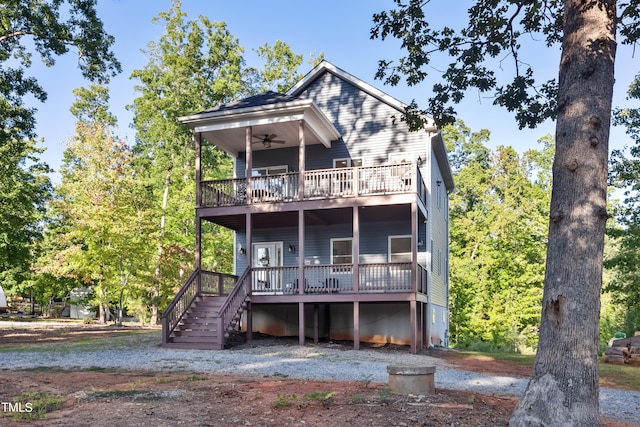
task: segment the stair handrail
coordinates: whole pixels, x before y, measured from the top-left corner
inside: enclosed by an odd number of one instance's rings
[[[162,344],[167,344],[171,334],[183,318],[193,302],[199,295],[200,292],[197,279],[200,273],[200,269],[196,268],[176,295],[172,301],[162,314],[162,324],[163,328],[162,339]]]
[[[223,349],[224,346],[224,340],[229,329],[232,328],[239,319],[234,319],[234,315],[239,314],[241,307],[247,300],[250,294],[250,280],[252,267],[247,267],[236,283],[234,287],[227,296],[224,303],[218,313],[217,322],[218,320],[217,330],[220,338],[218,341]]]

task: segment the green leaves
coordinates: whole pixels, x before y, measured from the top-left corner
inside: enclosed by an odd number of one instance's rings
[[[495,105],[501,105],[514,112],[520,128],[535,126],[548,118],[555,118],[555,81],[548,81],[539,85],[528,66],[524,69],[519,57],[523,37],[546,40],[549,47],[560,41],[561,31],[562,4],[558,1],[534,2],[522,2],[511,0],[483,0],[474,2],[467,12],[468,20],[466,26],[459,31],[447,26],[437,29],[431,27],[428,20],[430,7],[429,1],[411,0],[407,2],[396,1],[396,8],[373,16],[374,26],[371,30],[371,38],[395,38],[401,41],[405,54],[396,61],[380,60],[376,77],[388,84],[397,85],[403,77],[409,85],[415,85],[426,80],[430,72],[431,58],[441,58],[443,53],[452,61],[432,86],[432,95],[426,100],[429,107],[416,113],[433,117],[439,126],[453,123],[456,113],[451,104],[458,104],[463,98],[468,90],[474,88],[483,93],[493,93]],[[495,77],[493,58],[509,59],[513,67],[514,76],[511,82],[501,82]]]
[[[460,121],[453,126],[446,127],[443,131],[445,138],[453,143],[452,163],[456,182],[456,190],[450,197],[450,211],[451,331],[454,342],[461,347],[470,345],[476,341],[487,341],[497,348],[513,349],[521,345],[532,346],[539,320],[543,285],[546,250],[547,223],[550,189],[547,182],[538,178],[550,173],[553,150],[548,143],[542,150],[532,151],[519,155],[512,147],[499,147],[493,152],[484,145],[489,139],[489,131],[473,132]]]

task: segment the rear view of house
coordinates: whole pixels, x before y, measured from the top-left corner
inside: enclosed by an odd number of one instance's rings
[[[448,316],[448,193],[455,187],[441,134],[433,124],[418,132],[410,132],[403,121],[392,119],[403,114],[404,104],[326,61],[318,65],[286,94],[269,92],[179,119],[194,131],[196,143],[196,270],[163,315],[163,345],[192,348],[224,348],[225,336],[233,329],[242,328],[250,341],[252,331],[281,336],[298,336],[301,345],[307,339],[353,340],[356,350],[361,342],[406,344],[413,353],[426,346],[447,346]],[[201,249],[211,242],[203,241],[200,229],[204,220],[215,223],[235,231],[235,276],[201,270],[200,262]],[[234,158],[234,178],[202,182],[199,158],[203,144],[214,144]]]

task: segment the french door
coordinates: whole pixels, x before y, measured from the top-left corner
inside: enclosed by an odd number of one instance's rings
[[[262,242],[260,243],[254,243],[252,248],[253,260],[252,258],[253,276],[253,287],[254,291],[263,292],[282,292],[282,283],[281,270],[273,267],[283,267],[283,242]]]

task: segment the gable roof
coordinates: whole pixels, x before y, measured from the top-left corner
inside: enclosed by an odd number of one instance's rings
[[[298,97],[316,80],[326,72],[330,73],[354,86],[373,97],[404,114],[407,105],[358,78],[325,60],[324,60],[308,73],[295,85],[288,91],[286,95],[294,97]],[[448,191],[454,190],[454,182],[443,139],[441,134],[435,125],[433,119],[427,117],[427,124],[423,130],[429,132],[432,137],[433,149],[441,171],[445,185]]]
[[[382,102],[403,113],[405,112],[406,104],[380,90],[325,60],[324,60],[302,78],[300,81],[287,91],[287,95],[298,97],[312,83],[326,71],[349,83],[366,93]],[[435,124],[432,119],[427,118],[429,128],[433,127],[435,131]]]
[[[271,91],[263,93],[227,103],[215,107],[198,113],[199,114],[245,109],[245,108],[250,109],[259,107],[262,108],[268,105],[291,102],[296,101],[296,98],[292,96]]]

